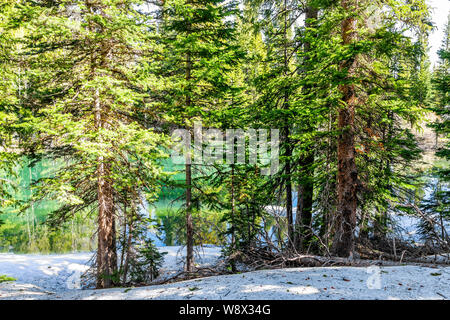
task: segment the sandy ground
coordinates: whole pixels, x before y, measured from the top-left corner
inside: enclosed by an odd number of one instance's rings
[[[87,300],[116,299],[165,299],[228,300],[263,299],[261,300],[313,299],[450,299],[450,267],[439,266],[433,267],[406,266],[361,268],[351,267],[299,268],[258,271],[231,275],[210,277],[162,285],[134,288],[121,288],[98,290],[75,290],[72,279],[79,270],[86,268],[85,264],[92,255],[88,253],[62,255],[26,255],[0,254],[0,273],[15,277],[18,281],[0,283],[0,299],[83,299]],[[162,274],[169,274],[182,266],[182,257],[178,247],[165,247],[160,250],[168,252]],[[213,264],[220,256],[220,249],[209,247],[198,254],[199,265]]]
[[[87,268],[88,262],[93,255],[92,253],[53,254],[48,255],[28,254],[9,254],[0,253],[0,274],[9,276],[18,279],[15,283],[28,286],[29,285],[50,292],[66,290],[77,286],[73,283],[77,282],[75,278],[80,276]]]
[[[25,297],[38,295],[40,293],[51,294],[73,290],[77,291],[86,285],[80,278],[83,273],[88,269],[89,261],[93,257],[93,253],[89,252],[83,253],[55,254],[44,255],[38,254],[22,254],[0,253],[0,275],[6,275],[17,279],[16,281],[7,283],[0,283],[0,299]],[[160,278],[170,277],[172,275],[183,269],[184,265],[185,250],[181,247],[177,246],[159,247],[160,252],[166,252],[163,265],[160,271]],[[195,247],[196,266],[206,266],[215,264],[221,255],[220,248],[206,245],[202,247]]]

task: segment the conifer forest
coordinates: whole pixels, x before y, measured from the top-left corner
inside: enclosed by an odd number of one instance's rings
[[[44,299],[55,299],[40,289],[54,292],[64,299],[81,299],[91,292],[110,292],[115,299],[125,299],[139,289],[138,299],[149,298],[156,287],[164,299],[186,299],[169,290],[186,283],[186,295],[206,299],[340,299],[336,287],[361,285],[349,299],[386,299],[371,288],[398,282],[390,270],[408,273],[407,281],[421,281],[421,292],[404,279],[403,293],[390,293],[404,299],[450,298],[450,235],[450,3],[446,0],[0,0],[0,298],[31,298],[18,287],[30,282]],[[320,272],[321,284],[307,285],[306,272]],[[253,275],[253,285],[268,289],[267,293],[239,285]],[[225,286],[228,298],[207,279],[216,279]],[[273,289],[276,275],[291,280]],[[367,280],[372,269],[380,279]]]

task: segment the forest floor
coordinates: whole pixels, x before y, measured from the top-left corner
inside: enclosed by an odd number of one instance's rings
[[[0,299],[84,299],[88,300],[103,299],[181,299],[210,300],[279,299],[283,300],[292,299],[336,300],[347,299],[450,299],[450,267],[439,265],[430,265],[429,267],[408,265],[388,267],[332,267],[296,268],[256,271],[238,274],[217,276],[146,287],[105,289],[101,290],[77,290],[79,275],[87,269],[87,264],[93,253],[75,253],[71,254],[34,255],[0,254],[0,274],[16,277],[17,281],[0,283]],[[167,252],[162,270],[162,276],[169,276],[182,268],[182,252],[179,247],[161,247],[160,251]],[[197,251],[197,260],[200,266],[214,265],[220,257],[220,247],[205,247]]]

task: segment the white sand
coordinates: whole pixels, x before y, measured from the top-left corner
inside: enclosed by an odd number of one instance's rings
[[[212,277],[167,284],[136,288],[122,288],[98,290],[71,290],[70,279],[77,271],[86,269],[85,263],[90,259],[91,253],[77,253],[61,255],[28,255],[0,254],[0,274],[4,274],[17,278],[15,282],[0,283],[0,299],[84,299],[88,300],[103,299],[232,299],[240,300],[251,299],[276,299],[408,299],[450,299],[450,267],[439,266],[435,267],[406,266],[361,268],[351,267],[297,268],[257,271],[239,274]],[[169,252],[162,271],[166,275],[182,267],[182,257],[179,253],[179,247],[164,247],[160,250]],[[198,256],[199,264],[205,265],[215,263],[220,255],[220,248],[208,247]]]

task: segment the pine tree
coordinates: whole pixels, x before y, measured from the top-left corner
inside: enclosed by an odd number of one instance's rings
[[[231,87],[227,80],[227,75],[236,59],[236,50],[232,41],[234,37],[234,21],[232,17],[236,12],[235,3],[221,0],[170,0],[163,3],[161,15],[160,34],[164,55],[162,59],[160,72],[161,88],[158,92],[159,108],[165,112],[165,122],[179,128],[183,128],[193,134],[194,121],[202,121],[203,126],[215,126],[220,127],[218,112],[221,104],[226,99]],[[190,157],[192,153],[189,149],[186,153],[185,176],[186,199],[185,200],[187,240],[186,270],[190,272],[194,270],[194,256],[193,252],[194,238],[194,228],[192,218],[193,210],[201,207],[193,192],[194,186],[194,173]]]
[[[265,188],[269,200],[277,198],[286,207],[287,241],[288,246],[292,247],[294,243],[293,198],[293,179],[295,171],[293,160],[293,154],[295,146],[292,136],[292,126],[294,122],[295,108],[299,87],[298,74],[296,68],[297,51],[301,40],[296,37],[296,26],[303,11],[297,1],[276,1],[256,1],[252,4],[259,16],[258,31],[263,35],[265,52],[265,66],[259,77],[255,81],[255,86],[260,93],[252,108],[253,126],[264,128],[280,128],[281,158],[282,168],[278,174],[267,182]]]
[[[304,148],[299,163],[299,173],[297,195],[297,206],[295,228],[294,243],[299,250],[305,249],[312,239],[312,235],[309,229],[312,225],[313,202],[314,188],[314,147],[313,143],[303,143]],[[314,54],[314,50],[312,40],[317,33],[316,27],[319,9],[313,1],[309,1],[305,9],[305,29],[303,49],[303,59],[302,64],[304,73],[312,72],[314,71],[312,62]],[[301,122],[307,125],[302,128],[300,134],[304,133],[309,134],[315,130],[315,124],[314,117],[310,117],[311,113],[307,112],[307,119]],[[303,85],[304,96],[309,96],[311,85]],[[309,105],[314,104],[307,97],[303,97]],[[308,109],[306,103],[305,105],[303,109]],[[307,79],[307,76],[302,77]]]
[[[440,62],[434,73],[433,80],[434,89],[436,93],[436,104],[432,109],[440,118],[437,122],[433,124],[435,131],[445,139],[446,139],[445,146],[440,149],[437,153],[438,156],[448,161],[450,160],[450,97],[449,93],[450,81],[450,15],[449,17],[445,29],[444,37],[441,49],[439,51]],[[446,182],[450,181],[450,170],[444,167],[438,170],[439,176]]]
[[[149,67],[153,60],[152,53],[155,49],[151,16],[138,10],[145,1],[137,0],[92,1],[88,0],[55,2],[43,0],[30,3],[21,11],[28,24],[28,32],[23,40],[27,45],[27,53],[34,85],[28,105],[37,110],[27,123],[35,133],[28,146],[28,150],[37,158],[53,158],[57,166],[47,177],[36,180],[36,191],[33,201],[57,200],[60,205],[58,209],[51,213],[49,220],[52,225],[58,225],[78,212],[98,212],[97,284],[99,288],[112,287],[117,281],[116,216],[130,201],[137,202],[143,201],[142,194],[149,201],[153,200],[158,189],[158,180],[162,174],[158,159],[163,157],[164,137],[151,128],[154,115],[148,104],[148,92],[152,77]]]
[[[337,211],[338,221],[332,249],[333,254],[340,256],[349,256],[353,248],[353,237],[356,224],[357,193],[358,175],[355,159],[355,136],[354,127],[355,109],[358,103],[355,85],[351,79],[356,76],[356,71],[358,60],[357,54],[352,54],[349,58],[343,61],[340,66],[340,70],[345,73],[346,83],[341,84],[340,89],[342,96],[342,106],[339,110],[338,129],[341,131],[338,139],[338,171],[337,176],[338,186],[337,197],[338,195]],[[358,19],[352,13],[358,10],[358,1],[346,0],[341,0],[341,6],[349,14],[344,19],[342,23],[341,35],[344,46],[350,46],[356,42],[358,37],[357,30]]]
[[[447,164],[450,160],[450,97],[449,93],[450,83],[450,14],[445,28],[444,37],[441,48],[438,53],[440,60],[438,65],[434,71],[432,81],[434,92],[434,103],[430,109],[438,116],[437,121],[431,124],[437,135],[440,135],[443,141],[443,145],[437,150],[436,154],[441,160],[442,164],[435,165],[433,172],[434,178],[428,187],[432,189],[432,193],[428,198],[423,200],[421,206],[427,216],[438,220],[440,225],[439,230],[435,231],[435,226],[431,225],[428,219],[421,221],[422,233],[427,237],[439,234],[443,240],[448,243],[449,239],[444,227],[444,221],[448,221],[450,217],[450,171]],[[434,232],[430,233],[431,228]]]
[[[15,1],[3,1],[0,5],[0,49],[0,155],[0,214],[4,210],[18,202],[13,195],[14,191],[19,186],[15,183],[16,173],[15,166],[20,162],[20,139],[24,134],[23,130],[18,123],[25,113],[22,107],[22,100],[26,93],[26,80],[23,74],[21,63],[18,58],[22,48],[21,44],[16,41],[17,37],[22,33],[22,26],[20,22],[14,21],[13,17],[18,9],[15,6]]]

